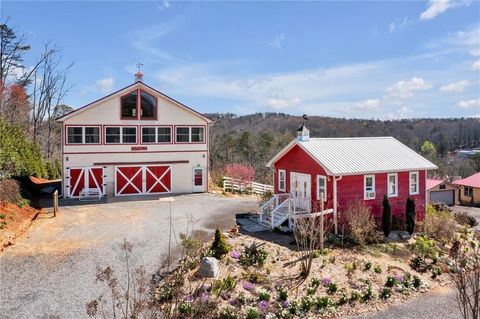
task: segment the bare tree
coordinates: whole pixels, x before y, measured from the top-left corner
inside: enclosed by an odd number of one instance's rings
[[[32,120],[32,136],[35,141],[40,141],[40,136],[46,158],[52,159],[53,152],[52,133],[55,127],[55,115],[59,113],[62,101],[71,88],[67,83],[67,77],[73,63],[69,64],[64,68],[62,68],[62,61],[59,55],[59,49],[47,43],[39,60],[38,66],[33,73],[32,83],[33,87],[31,95],[32,112],[31,116]],[[54,139],[58,136],[53,136]]]
[[[451,251],[450,254],[454,259],[455,264],[454,268],[455,271],[450,274],[450,276],[456,288],[456,299],[457,305],[464,319],[476,319],[480,317],[480,249],[478,245],[472,244],[468,247],[465,240],[462,244],[456,245],[455,251]]]

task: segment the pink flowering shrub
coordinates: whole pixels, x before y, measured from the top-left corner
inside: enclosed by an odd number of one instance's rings
[[[232,164],[227,164],[224,168],[224,175],[231,178],[240,180],[246,182],[253,181],[255,178],[255,170],[252,165],[246,164],[234,163],[230,163]]]

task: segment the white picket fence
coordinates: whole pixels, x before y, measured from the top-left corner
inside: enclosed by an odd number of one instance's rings
[[[268,192],[273,193],[274,189],[272,185],[263,184],[254,182],[248,182],[224,176],[223,179],[223,190],[225,191],[245,193],[251,193],[255,194],[262,195]]]

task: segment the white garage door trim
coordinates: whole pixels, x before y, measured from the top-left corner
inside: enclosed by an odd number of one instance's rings
[[[159,165],[154,164],[150,165],[146,164],[147,165],[121,165],[115,166],[114,178],[115,178],[114,192],[115,196],[133,196],[137,195],[160,194],[168,194],[172,193],[172,165]],[[135,168],[140,169],[131,176],[127,177],[121,170],[121,168]],[[166,169],[159,177],[151,170],[155,167],[166,167]],[[119,190],[117,189],[119,173],[125,181],[125,185]],[[135,189],[137,193],[123,193],[129,185]],[[136,185],[134,180],[139,174],[141,174],[141,185]],[[157,185],[162,187],[167,191],[155,192],[154,190]],[[168,182],[163,179],[169,174]],[[147,182],[147,178],[151,180],[151,182]]]
[[[454,205],[455,203],[455,197],[454,199],[455,194],[454,190],[441,190],[439,191],[430,191],[430,202],[441,202],[450,205]],[[439,196],[448,196],[450,200],[446,201],[436,201],[432,199],[432,198],[434,194],[436,194]]]

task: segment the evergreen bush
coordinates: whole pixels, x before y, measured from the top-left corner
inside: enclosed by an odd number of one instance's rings
[[[230,248],[227,244],[225,239],[223,235],[219,229],[217,228],[215,231],[215,235],[214,240],[210,249],[212,256],[218,259],[220,259],[229,252]]]
[[[385,237],[388,237],[391,231],[392,217],[391,211],[391,207],[389,203],[387,195],[384,195],[383,204],[382,220],[382,224],[383,230]]]
[[[413,234],[415,227],[415,217],[416,211],[415,202],[411,197],[407,198],[406,207],[406,222],[407,230],[411,236],[412,233]]]

